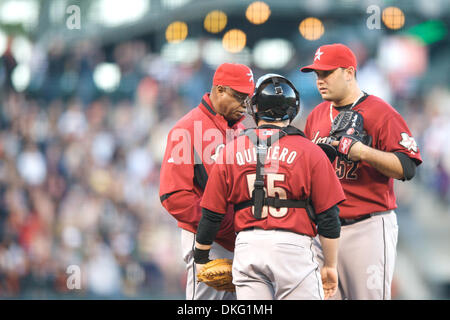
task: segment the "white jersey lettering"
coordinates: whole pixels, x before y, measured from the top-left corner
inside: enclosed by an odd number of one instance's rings
[[[295,159],[297,155],[297,151],[289,151],[289,149],[284,146],[280,154],[280,146],[275,146],[273,147],[269,147],[267,151],[266,162],[267,164],[268,160],[282,161],[288,164],[292,164]],[[241,166],[247,163],[256,163],[256,148],[252,148],[246,149],[242,152],[240,151],[236,153],[236,163]]]

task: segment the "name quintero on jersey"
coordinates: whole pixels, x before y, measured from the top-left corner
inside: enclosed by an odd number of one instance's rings
[[[288,164],[292,164],[297,156],[297,151],[289,151],[288,147],[283,147],[280,151],[280,146],[272,146],[267,149],[266,164],[271,160],[280,161],[286,162]],[[245,149],[243,152],[238,151],[235,156],[237,164],[241,166],[247,163],[256,163],[257,152],[255,147]]]

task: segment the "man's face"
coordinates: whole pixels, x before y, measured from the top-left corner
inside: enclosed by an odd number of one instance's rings
[[[221,97],[221,113],[226,120],[236,121],[240,119],[246,111],[246,104],[249,98],[248,94],[239,92],[229,87],[223,86],[223,91]]]
[[[327,71],[319,70],[313,70],[316,74],[317,78],[316,83],[319,92],[324,100],[331,101],[340,101],[346,96],[347,92],[346,70],[342,68],[338,68],[336,69]]]

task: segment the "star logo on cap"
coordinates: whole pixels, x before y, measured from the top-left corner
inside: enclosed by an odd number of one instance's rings
[[[320,60],[320,56],[324,53],[320,51],[320,48],[316,51],[314,61],[317,59],[318,60]]]
[[[245,75],[249,76],[249,82],[253,82],[254,80],[253,73],[251,71]]]

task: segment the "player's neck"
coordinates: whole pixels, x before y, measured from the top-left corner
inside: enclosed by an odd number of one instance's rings
[[[270,122],[262,120],[259,120],[257,125],[259,126],[257,127],[264,125],[272,125],[282,127],[288,126],[289,122],[288,120],[284,121],[278,121]]]
[[[332,101],[333,106],[338,107],[345,106],[356,102],[361,96],[363,94],[358,85],[356,85],[352,87],[349,93],[343,99],[336,101]]]

